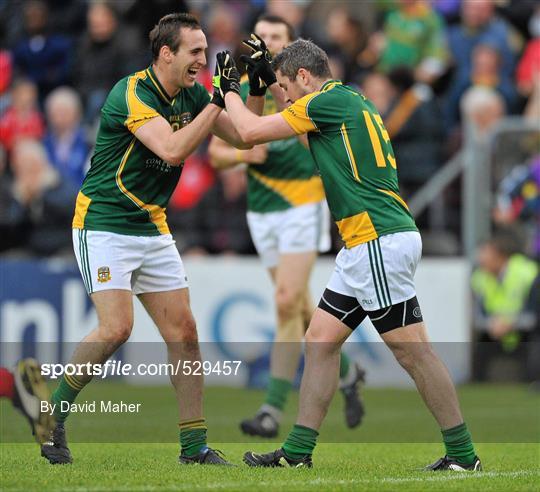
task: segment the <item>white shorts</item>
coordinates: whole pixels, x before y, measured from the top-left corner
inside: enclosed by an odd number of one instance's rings
[[[330,216],[326,200],[290,208],[283,211],[261,213],[248,211],[247,220],[253,242],[265,267],[269,268],[277,266],[280,255],[289,253],[320,252],[328,251],[331,245],[330,232]]]
[[[373,311],[391,306],[410,299],[416,295],[414,280],[415,271],[421,257],[422,245],[420,234],[414,231],[408,231],[383,236],[377,239],[359,245],[350,249],[343,248],[336,257],[336,267],[327,285],[328,289],[351,297],[355,297],[365,311]]]
[[[110,232],[73,229],[73,242],[75,255],[86,289],[89,294],[100,291],[114,289],[130,290],[135,294],[154,292],[168,291],[187,287],[187,280],[183,263],[173,240],[170,234],[156,236],[137,236],[117,234]]]

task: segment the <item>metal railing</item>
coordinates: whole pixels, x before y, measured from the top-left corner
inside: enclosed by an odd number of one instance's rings
[[[461,233],[463,254],[471,260],[479,243],[490,236],[492,227],[491,212],[493,205],[494,188],[493,183],[493,168],[496,161],[496,148],[502,137],[514,133],[522,135],[527,133],[538,134],[537,148],[533,147],[530,153],[540,152],[540,122],[531,121],[521,117],[507,117],[497,123],[486,138],[480,138],[478,131],[472,123],[466,124],[464,130],[464,142],[461,150],[438,170],[409,200],[409,205],[413,215],[418,216],[439,199],[444,190],[461,175],[462,179],[462,186]],[[504,170],[498,169],[498,175],[503,174]],[[514,165],[522,163],[518,161]]]

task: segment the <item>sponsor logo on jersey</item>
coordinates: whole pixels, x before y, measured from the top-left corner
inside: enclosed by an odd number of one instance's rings
[[[172,170],[172,166],[168,163],[158,158],[150,158],[145,161],[145,167],[147,168],[156,170],[165,173],[170,173]]]
[[[99,283],[105,283],[111,280],[112,276],[111,278],[110,270],[108,266],[103,266],[105,267],[99,267],[98,270],[97,275],[97,279]]]
[[[172,115],[168,118],[174,131],[184,127],[192,121],[192,116],[190,112],[185,112],[178,115]]]

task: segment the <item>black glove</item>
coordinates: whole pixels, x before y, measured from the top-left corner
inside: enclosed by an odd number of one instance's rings
[[[266,92],[267,88],[266,84],[261,79],[258,74],[257,70],[258,62],[247,55],[243,55],[239,58],[245,63],[249,81],[249,94],[252,96],[264,96]]]
[[[266,46],[265,42],[260,37],[253,33],[252,32],[251,38],[247,40],[243,40],[243,44],[251,50],[251,56],[242,55],[241,59],[247,64],[248,70],[248,77],[249,75],[250,65],[254,64],[253,71],[264,83],[268,87],[277,81],[275,74],[271,66],[272,57]],[[250,81],[250,91],[251,89],[251,79]]]
[[[217,53],[215,73],[212,82],[215,89],[219,94],[223,100],[227,92],[234,92],[240,95],[240,82],[239,84],[240,77],[231,54],[227,50]]]
[[[223,109],[225,109],[225,102],[223,98],[220,93],[219,88],[214,87],[214,91],[210,103],[214,104]]]

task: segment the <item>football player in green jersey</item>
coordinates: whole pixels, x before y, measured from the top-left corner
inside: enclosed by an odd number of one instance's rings
[[[72,364],[102,364],[129,338],[133,324],[133,295],[137,295],[158,328],[167,346],[169,361],[174,367],[180,367],[179,361],[193,363],[201,360],[196,328],[191,311],[185,271],[166,222],[165,208],[180,177],[184,159],[212,132],[239,148],[244,144],[223,110],[223,97],[217,90],[211,100],[207,91],[195,81],[198,72],[206,63],[206,38],[197,20],[189,14],[169,14],[161,19],[149,35],[153,59],[150,67],[123,78],[111,90],[102,109],[99,130],[90,168],[77,198],[73,227],[74,250],[85,286],[96,309],[99,325],[79,344],[70,360]],[[180,371],[170,375],[177,397],[180,420],[180,463],[228,464],[220,455],[206,445],[206,427],[202,408],[203,376]],[[48,443],[42,446],[42,455],[52,463],[71,463],[72,459],[66,440],[64,423],[69,414],[69,406],[93,376],[87,371],[78,374],[64,375],[51,399],[57,424]],[[239,91],[239,85],[232,69],[220,74],[223,88]],[[248,100],[252,109],[260,114],[264,101],[259,97]]]
[[[336,266],[306,334],[306,360],[300,393],[299,413],[296,424],[281,448],[266,454],[247,452],[243,459],[249,466],[312,466],[312,456],[319,430],[337,385],[341,345],[362,320],[368,317],[404,369],[410,374],[426,404],[440,426],[447,454],[426,468],[430,470],[481,470],[481,465],[462,417],[456,392],[447,369],[431,347],[415,291],[414,274],[421,255],[421,239],[407,206],[399,194],[396,163],[388,135],[374,106],[358,92],[332,79],[326,53],[310,41],[296,40],[275,57],[273,64],[279,84],[293,104],[279,114],[258,117],[246,108],[238,94],[223,90],[227,110],[235,127],[246,142],[257,144],[307,133],[311,153],[320,171],[330,209],[345,245],[336,258]],[[269,70],[267,61],[260,57],[253,72],[266,80]],[[218,65],[229,66],[233,61],[221,52],[218,56]]]
[[[284,408],[298,369],[301,354],[303,337],[314,310],[308,285],[310,275],[318,251],[327,251],[330,246],[329,221],[322,183],[309,152],[296,137],[242,151],[236,149],[217,137],[213,137],[208,150],[214,167],[224,169],[244,162],[248,163],[248,220],[251,236],[263,263],[267,268],[275,286],[275,298],[278,324],[270,361],[270,378],[264,403],[253,418],[243,420],[239,426],[245,434],[271,438],[277,435]],[[345,400],[345,417],[347,425],[352,428],[360,424],[364,412],[358,389],[365,372],[355,363],[351,363],[346,354],[342,353],[340,367],[340,388]],[[254,32],[262,41],[262,49],[267,48],[272,57],[294,40],[294,30],[283,18],[271,15],[263,15],[255,23]],[[272,95],[267,92],[263,114],[274,114],[278,109]],[[241,82],[241,97],[246,100],[251,86],[246,80]],[[255,93],[264,93],[266,86],[259,90],[260,84],[254,88]]]

